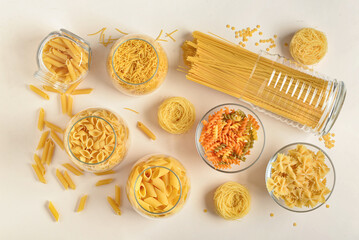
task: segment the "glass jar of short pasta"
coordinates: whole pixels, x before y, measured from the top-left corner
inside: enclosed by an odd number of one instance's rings
[[[168,69],[168,63],[167,56],[161,45],[152,38],[148,36],[140,34],[131,34],[123,37],[116,41],[111,49],[107,59],[107,70],[112,80],[113,85],[121,92],[131,96],[139,96],[151,93],[160,87],[166,77]]]
[[[170,156],[162,154],[154,154],[143,157],[135,163],[128,178],[126,189],[127,196],[133,208],[142,216],[153,218],[161,218],[171,216],[180,211],[187,200],[190,190],[190,182],[185,168],[178,160]]]
[[[42,40],[37,52],[37,59],[38,71],[35,72],[34,77],[44,83],[64,93],[69,87],[85,78],[89,71],[91,60],[91,51],[90,44],[80,37],[65,29],[59,29],[61,30],[52,32]]]
[[[89,172],[101,172],[110,170],[122,162],[127,153],[130,143],[129,134],[129,130],[125,121],[120,116],[109,110],[101,108],[89,108],[74,115],[67,125],[64,136],[65,149],[72,162],[82,169]]]

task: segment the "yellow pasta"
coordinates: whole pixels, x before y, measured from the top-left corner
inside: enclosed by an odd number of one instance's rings
[[[48,95],[44,92],[38,88],[33,85],[29,85],[30,89],[41,97],[47,100],[48,100],[50,99]]]
[[[107,175],[117,173],[115,171],[111,170],[108,171],[95,173],[94,174],[98,176],[105,175]]]
[[[72,95],[89,94],[94,90],[92,88],[89,88],[85,89],[76,89],[71,92]]]
[[[50,131],[47,131],[43,132],[41,136],[37,147],[36,150],[39,150],[43,148],[45,144],[45,143]]]
[[[45,173],[46,172],[44,167],[42,163],[41,164],[41,160],[40,157],[36,154],[34,154],[34,160],[36,163],[36,164],[38,167],[42,174],[43,176]]]
[[[74,190],[75,188],[76,190],[76,186],[70,176],[67,172],[68,171],[64,171],[64,172],[63,176],[66,181],[67,182],[69,187]]]
[[[121,190],[119,186],[117,185],[115,185],[115,200],[116,204],[120,207],[121,203]]]
[[[50,138],[49,145],[49,146],[46,158],[46,164],[49,165],[51,164],[54,150],[55,146],[53,141]]]
[[[73,113],[72,115],[73,100],[72,96],[68,95],[67,98],[67,112],[68,116],[72,117]]]
[[[114,29],[122,34],[127,35],[129,34],[122,31],[117,28]]]
[[[112,178],[108,179],[99,180],[95,185],[95,186],[99,186],[106,185],[112,183],[114,179]]]
[[[74,174],[78,176],[83,175],[83,174],[82,170],[80,170],[68,163],[64,163],[66,164],[62,164],[63,166]]]
[[[117,205],[114,199],[109,196],[108,195],[107,199],[109,203],[113,209],[114,211],[117,215],[121,215],[121,211]]]
[[[58,126],[50,122],[46,121],[45,120],[45,125],[52,130],[62,134],[64,133],[63,129],[62,129]]]
[[[58,179],[65,189],[68,189],[69,185],[65,179],[63,175],[60,171],[61,170],[56,169],[56,175]]]
[[[48,205],[48,209],[49,209],[55,221],[58,222],[59,218],[59,214],[58,212],[51,201],[49,201]]]
[[[41,163],[44,164],[45,164],[47,159],[47,155],[49,150],[51,139],[47,139],[45,143],[45,144],[42,154],[41,159]]]
[[[38,128],[41,132],[43,130],[44,126],[44,124],[45,112],[43,108],[40,108],[38,122]]]
[[[130,108],[123,108],[125,109],[133,112],[137,114],[138,114],[140,113]]]
[[[51,130],[51,136],[61,149],[64,149],[64,145],[63,142],[53,130]]]
[[[65,94],[71,94],[78,86],[82,81],[80,81],[76,83],[71,85],[66,91]]]
[[[32,164],[32,166],[37,176],[39,181],[45,184],[47,183],[42,173],[37,164]]]
[[[56,93],[61,94],[61,92],[53,87],[52,86],[44,85],[43,84],[43,89],[49,92],[52,92]]]
[[[67,109],[66,96],[65,94],[61,94],[60,96],[61,102],[60,100],[61,104],[62,113],[65,114],[67,113]]]
[[[155,140],[156,140],[156,136],[152,133],[152,131],[147,128],[143,123],[138,121],[137,123],[137,127],[141,129],[150,139]]]
[[[80,199],[77,210],[76,212],[80,212],[83,211],[84,208],[87,201],[88,195],[83,195]]]

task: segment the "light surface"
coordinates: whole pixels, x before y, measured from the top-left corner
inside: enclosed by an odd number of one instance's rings
[[[10,1],[1,1],[0,20],[0,98],[3,111],[0,120],[1,179],[0,184],[0,239],[169,239],[359,239],[359,234],[359,187],[358,127],[359,109],[359,60],[359,3],[355,1],[212,1],[44,1]],[[224,174],[209,168],[197,154],[194,142],[195,127],[183,135],[170,135],[159,127],[156,114],[159,104],[168,97],[177,96],[185,97],[195,105],[197,115],[195,126],[204,113],[218,104],[239,101],[229,96],[187,80],[182,72],[175,71],[182,62],[180,46],[193,30],[210,31],[235,41],[233,31],[226,29],[226,23],[240,28],[260,24],[263,37],[278,35],[277,46],[273,51],[290,58],[288,48],[284,46],[294,32],[303,27],[314,27],[327,34],[329,45],[328,53],[314,69],[332,77],[345,81],[348,91],[346,102],[334,127],[336,146],[327,152],[333,160],[337,173],[337,185],[328,203],[331,208],[322,207],[312,212],[303,214],[293,213],[281,208],[271,198],[267,192],[264,181],[265,168],[270,157],[281,147],[292,142],[305,141],[324,147],[318,138],[286,125],[257,111],[266,129],[266,147],[260,160],[252,168],[238,174]],[[77,186],[77,190],[64,190],[55,177],[55,168],[68,161],[66,154],[56,147],[53,163],[46,176],[49,184],[45,185],[38,182],[31,167],[32,157],[41,133],[36,129],[38,109],[42,106],[46,112],[46,119],[64,127],[69,118],[61,114],[59,96],[51,93],[49,101],[43,100],[30,91],[26,85],[36,82],[32,76],[37,68],[35,58],[38,45],[49,32],[65,28],[83,37],[90,42],[93,50],[93,62],[89,75],[80,88],[91,87],[95,89],[92,94],[74,96],[74,113],[88,107],[106,107],[119,113],[127,122],[131,131],[132,143],[128,155],[117,171],[115,183],[125,189],[126,180],[133,163],[142,156],[152,153],[170,154],[179,159],[186,167],[192,183],[191,195],[181,212],[170,218],[160,221],[143,218],[132,209],[122,190],[122,216],[115,215],[106,199],[107,194],[114,197],[115,189],[114,184],[94,188],[96,182],[109,176],[96,176],[89,174],[78,177],[70,173]],[[156,37],[162,28],[166,33],[179,29],[173,36],[178,40],[161,43],[167,52],[170,64],[168,76],[162,88],[152,95],[139,98],[129,97],[118,92],[111,84],[105,69],[105,61],[109,48],[98,44],[98,36],[86,36],[106,26],[106,36],[119,37],[115,28],[132,33],[141,33]],[[232,222],[223,220],[214,213],[212,199],[215,188],[227,181],[236,181],[248,187],[252,197],[251,211],[244,219]],[[151,142],[136,126],[137,121],[144,122],[159,138]],[[52,201],[60,214],[59,222],[55,223],[47,209],[47,200]],[[84,212],[75,213],[78,200],[84,193],[89,195]],[[266,49],[254,46],[254,38],[247,45],[250,50]],[[139,115],[122,108],[129,107],[139,111]]]

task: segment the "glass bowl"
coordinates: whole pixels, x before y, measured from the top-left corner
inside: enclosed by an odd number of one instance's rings
[[[319,202],[316,206],[312,207],[290,207],[286,205],[284,199],[278,198],[273,194],[273,190],[269,191],[267,187],[268,192],[274,201],[283,208],[293,212],[301,213],[308,212],[312,211],[318,208],[327,202],[333,192],[336,180],[336,175],[334,166],[330,158],[327,153],[320,148],[312,144],[308,143],[300,142],[289,144],[278,150],[271,158],[268,163],[265,174],[265,184],[271,176],[272,172],[272,163],[276,161],[278,154],[282,153],[287,155],[289,150],[295,149],[298,144],[304,146],[315,153],[319,151],[323,153],[325,158],[324,163],[328,166],[330,170],[325,176],[327,181],[326,186],[331,192],[325,196],[325,200],[323,203]]]
[[[245,170],[252,166],[260,157],[263,151],[265,144],[265,131],[262,123],[258,116],[252,111],[248,108],[239,104],[233,103],[228,103],[226,104],[222,104],[215,107],[208,111],[202,118],[198,124],[195,135],[195,141],[197,150],[199,154],[206,164],[212,168],[220,172],[229,173],[237,173]],[[205,151],[201,144],[199,140],[202,130],[204,126],[202,122],[204,120],[208,120],[208,117],[221,109],[225,109],[223,108],[227,107],[230,109],[239,110],[243,111],[246,115],[251,114],[257,121],[259,126],[259,130],[257,132],[257,138],[254,142],[253,148],[250,149],[250,154],[246,156],[246,160],[238,165],[234,165],[229,169],[217,169],[208,159],[205,155]]]
[[[172,157],[164,154],[153,154],[142,157],[135,163],[128,178],[126,189],[127,196],[132,206],[136,212],[145,217],[153,218],[157,219],[172,216],[181,210],[185,203],[189,195],[190,189],[190,182],[185,168],[179,161]]]
[[[73,116],[67,125],[64,135],[64,141],[65,149],[72,162],[80,168],[86,171],[95,173],[107,171],[113,168],[122,162],[127,153],[130,143],[129,130],[125,121],[120,116],[109,110],[101,108],[90,108],[82,111]]]

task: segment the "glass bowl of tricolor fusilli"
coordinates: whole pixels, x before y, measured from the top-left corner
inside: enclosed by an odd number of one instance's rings
[[[263,151],[265,143],[265,132],[261,121],[257,115],[247,107],[233,103],[219,105],[211,109],[203,116],[196,129],[195,140],[197,151],[206,164],[217,171],[228,173],[235,173],[243,171],[252,166],[260,157]]]

